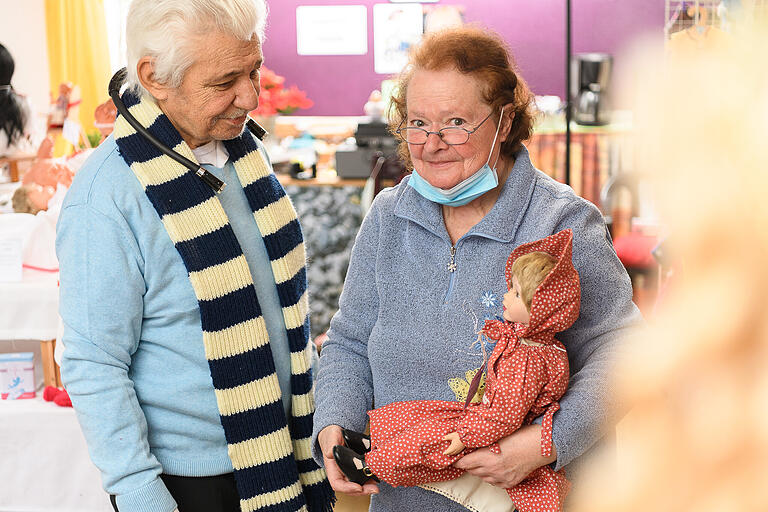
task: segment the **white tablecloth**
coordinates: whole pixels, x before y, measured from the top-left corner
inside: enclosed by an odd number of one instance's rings
[[[0,340],[28,339],[41,340],[48,340],[56,338],[58,323],[58,273],[47,272],[24,269],[22,282],[0,282]]]
[[[99,472],[89,459],[85,442],[72,408],[64,408],[38,399],[9,401],[0,399],[0,512],[112,512],[108,496],[101,488]]]

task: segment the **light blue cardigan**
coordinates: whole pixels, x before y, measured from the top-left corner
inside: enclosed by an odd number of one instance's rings
[[[640,321],[640,314],[633,303],[630,279],[615,253],[600,211],[592,204],[574,194],[571,188],[555,181],[533,167],[524,147],[516,156],[514,167],[493,209],[456,243],[454,274],[447,270],[452,245],[438,205],[424,199],[404,182],[379,194],[363,223],[355,244],[338,312],[334,317],[321,354],[317,383],[314,440],[324,427],[334,424],[360,431],[366,426],[366,410],[396,401],[425,399],[460,400],[460,388],[466,389],[466,372],[482,365],[482,349],[474,341],[484,318],[500,316],[505,291],[504,266],[512,249],[569,227],[574,231],[573,260],[580,275],[582,295],[580,318],[571,328],[558,336],[568,349],[572,379],[554,419],[554,440],[558,456],[556,468],[566,466],[586,452],[606,431],[601,427],[612,418],[616,406],[608,402],[610,364],[628,329]],[[381,483],[380,494],[372,497],[372,511],[432,510],[457,511],[467,510],[444,497],[419,488],[396,488]],[[315,459],[322,461],[318,445],[313,442]]]
[[[233,472],[203,344],[199,306],[185,266],[136,176],[120,155],[112,135],[101,144],[78,173],[66,197],[57,228],[57,252],[61,269],[60,313],[64,323],[62,377],[72,399],[94,464],[100,469],[105,490],[116,495],[119,509],[126,512],[171,512],[177,505],[158,475],[209,476]],[[207,168],[229,184],[219,196],[246,257],[267,324],[286,411],[290,401],[290,358],[281,309],[266,248],[230,160],[223,169]]]

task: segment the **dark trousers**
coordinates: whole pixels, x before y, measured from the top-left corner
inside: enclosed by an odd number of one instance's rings
[[[160,474],[162,480],[177,503],[179,512],[240,512],[240,504],[233,473],[209,477],[186,477]],[[110,499],[115,512],[119,512],[116,504],[115,497],[111,494]]]

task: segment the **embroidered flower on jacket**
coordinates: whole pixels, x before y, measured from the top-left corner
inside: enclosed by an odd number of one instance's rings
[[[466,371],[464,378],[459,377],[449,379],[449,385],[456,397],[456,400],[462,402],[466,401],[471,383],[475,375],[479,371],[480,367],[475,369]],[[485,373],[481,377],[480,383],[475,395],[471,401],[471,403],[480,403],[484,394],[485,386]]]
[[[487,291],[480,297],[480,302],[487,308],[494,308],[498,306],[498,296],[491,291]]]

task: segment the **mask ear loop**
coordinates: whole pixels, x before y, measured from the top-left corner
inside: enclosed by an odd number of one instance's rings
[[[505,106],[502,106],[499,121],[495,135],[492,144],[488,159],[487,160],[486,165],[489,165],[491,155],[493,151],[500,129],[502,119]],[[495,169],[497,163],[500,156],[500,151],[494,163],[493,169]]]

